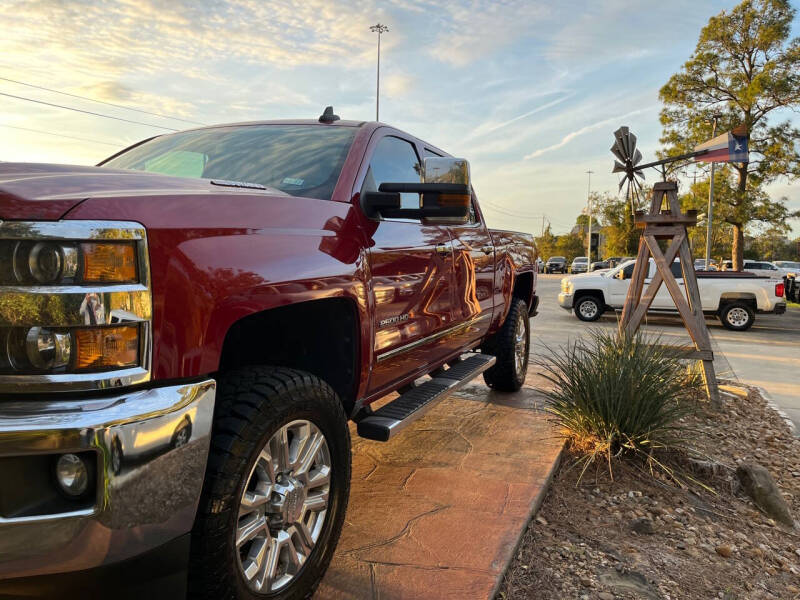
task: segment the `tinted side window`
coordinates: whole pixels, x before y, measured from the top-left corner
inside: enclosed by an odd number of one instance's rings
[[[623,269],[625,279],[630,279],[632,276],[635,267],[635,263],[632,263],[628,265]]]
[[[396,183],[419,183],[421,179],[421,169],[420,162],[413,145],[407,141],[388,135],[380,140],[374,151],[362,189],[362,193],[368,191],[378,191],[380,184],[385,182]],[[401,207],[406,208],[419,208],[419,194],[401,194]]]
[[[681,264],[678,262],[673,262],[671,266],[671,269],[672,273],[676,279],[682,279],[683,275]]]

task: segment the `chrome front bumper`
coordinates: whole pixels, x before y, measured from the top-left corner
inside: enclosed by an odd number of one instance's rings
[[[160,546],[191,530],[202,488],[209,448],[216,384],[212,379],[198,383],[134,391],[102,399],[66,400],[61,399],[0,401],[0,458],[36,455],[57,455],[66,452],[92,452],[97,458],[97,491],[94,501],[78,510],[20,516],[0,515],[0,579],[22,577],[83,570],[127,559]],[[0,481],[0,486],[25,486],[27,482],[16,479]]]
[[[573,302],[574,294],[561,292],[558,296],[558,304],[563,308],[569,310],[573,309]]]

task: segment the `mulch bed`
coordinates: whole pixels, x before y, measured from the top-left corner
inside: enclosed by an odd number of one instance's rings
[[[722,599],[800,598],[800,527],[788,532],[763,513],[738,489],[735,469],[743,461],[755,461],[768,469],[785,497],[796,520],[800,518],[800,443],[782,418],[770,408],[758,392],[750,389],[747,397],[726,396],[723,412],[714,411],[704,402],[696,414],[684,419],[686,426],[695,430],[690,445],[709,460],[706,464],[679,462],[683,471],[713,489],[713,493],[694,483],[684,489],[657,472],[654,477],[639,463],[617,461],[611,480],[607,468],[590,468],[579,482],[579,468],[573,468],[575,457],[567,451],[537,518],[531,522],[496,597],[500,599],[566,598],[611,600],[615,598],[691,599]]]

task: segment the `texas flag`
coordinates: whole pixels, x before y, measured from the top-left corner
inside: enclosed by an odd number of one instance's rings
[[[694,157],[695,162],[749,162],[749,157],[746,133],[742,127],[739,127],[730,132],[724,133],[706,142],[695,147],[694,152],[707,150],[706,153]]]

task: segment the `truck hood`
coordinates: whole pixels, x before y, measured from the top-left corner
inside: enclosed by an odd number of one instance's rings
[[[85,199],[127,196],[179,195],[257,193],[273,195],[286,195],[275,189],[265,190],[214,185],[211,180],[177,177],[130,170],[55,164],[23,163],[0,163],[0,220],[58,220]]]

